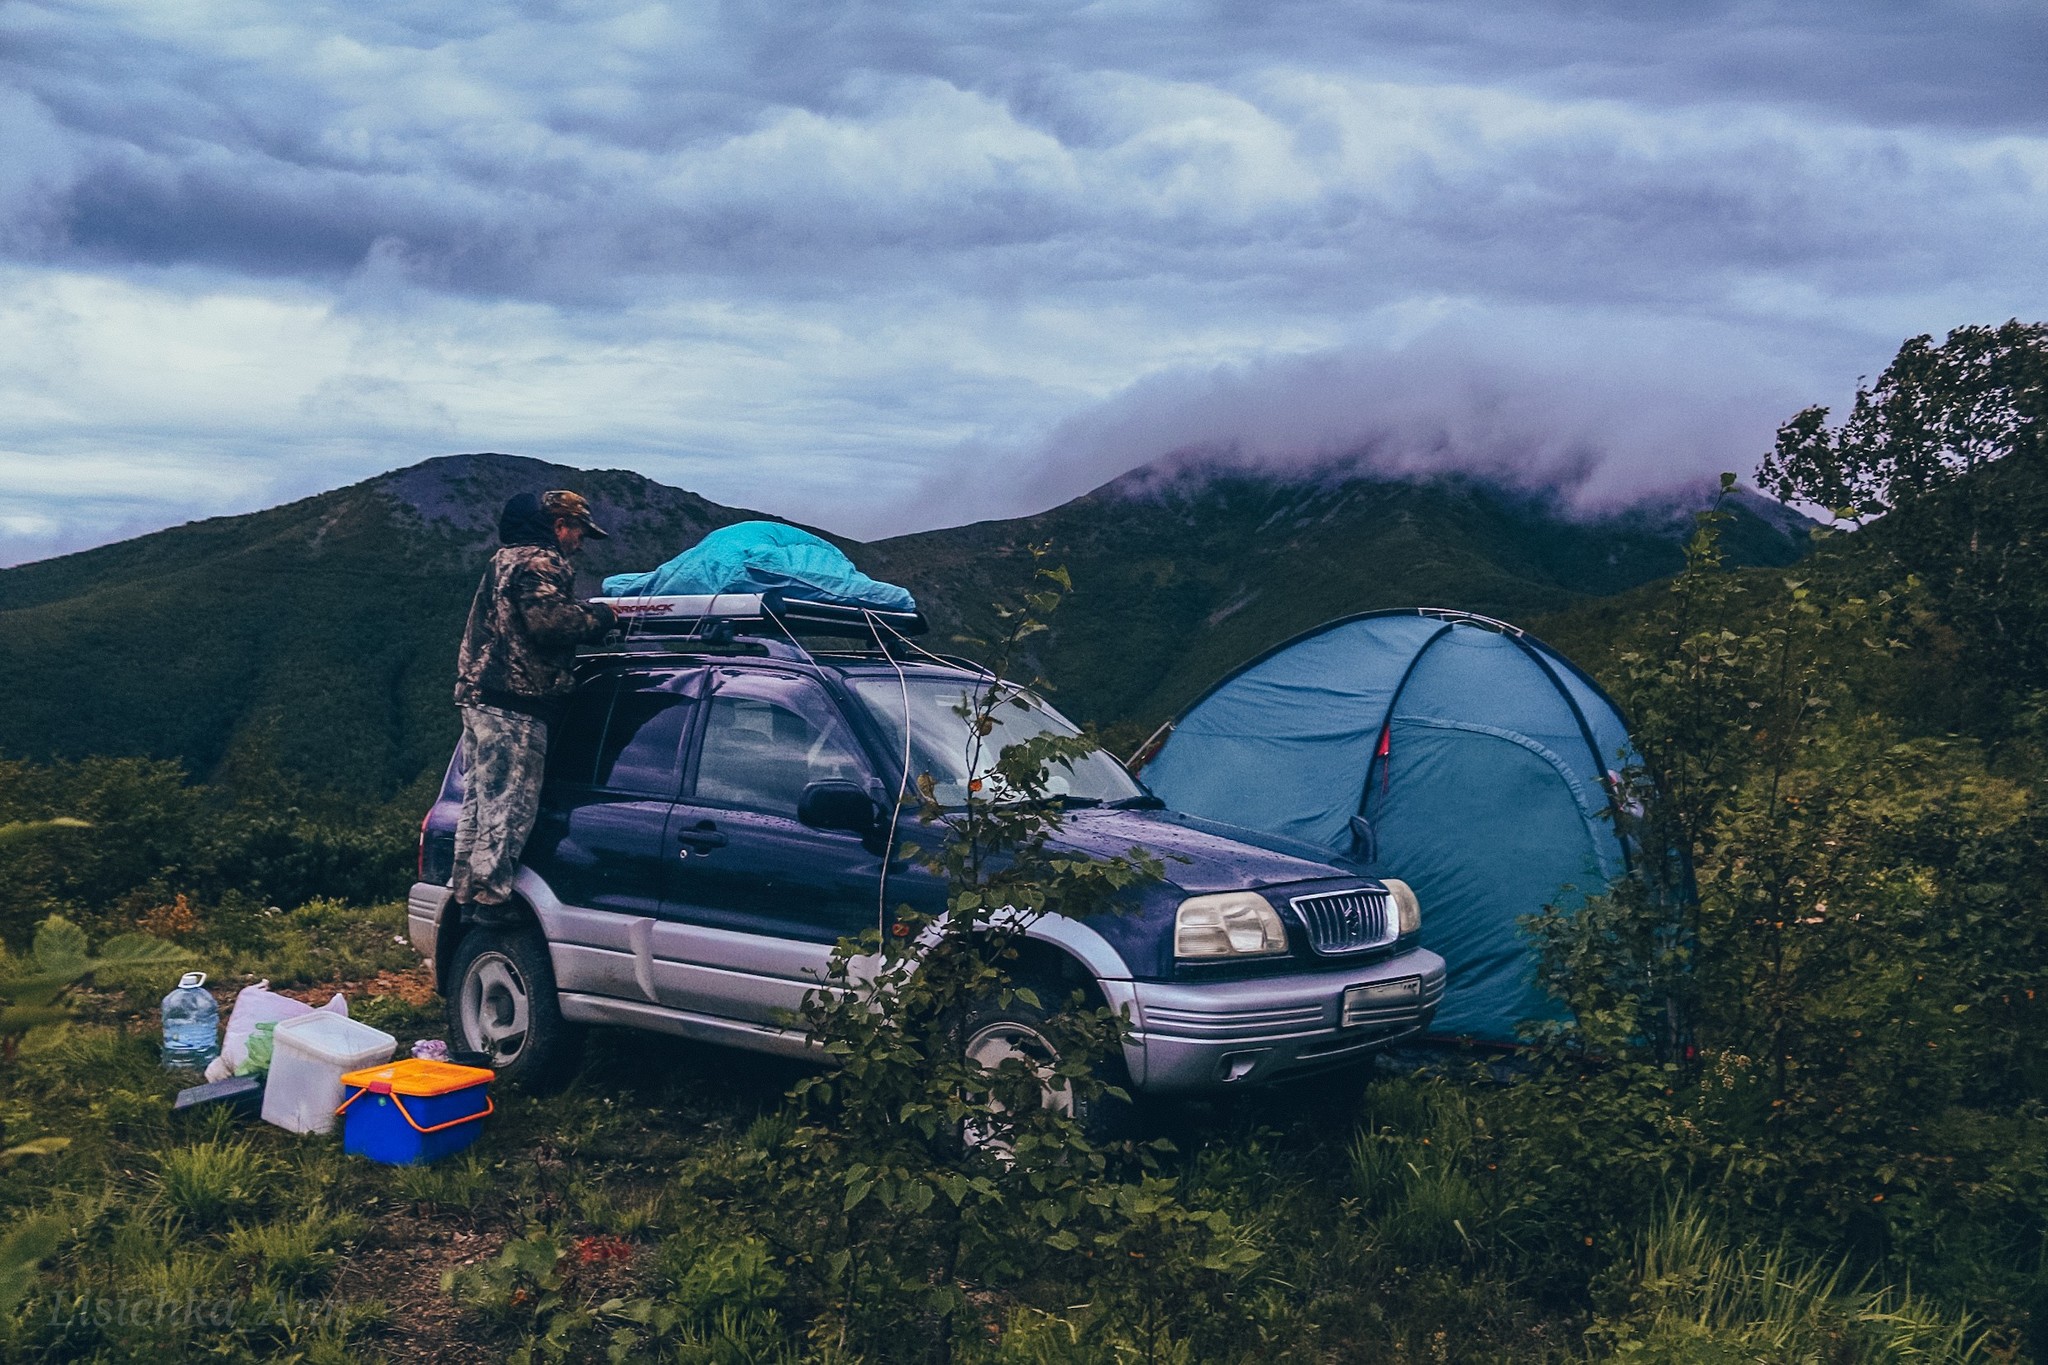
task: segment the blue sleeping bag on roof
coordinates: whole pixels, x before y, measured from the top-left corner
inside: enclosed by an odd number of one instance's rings
[[[601,587],[607,597],[663,596],[784,591],[795,597],[888,611],[915,612],[917,603],[907,590],[863,575],[841,551],[819,537],[787,524],[750,520],[715,530],[693,547],[651,571],[607,576]]]

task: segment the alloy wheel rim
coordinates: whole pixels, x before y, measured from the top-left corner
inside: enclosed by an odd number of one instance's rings
[[[984,1026],[969,1037],[963,1049],[967,1059],[986,1072],[993,1072],[1010,1058],[1021,1061],[1040,1078],[1040,1107],[1070,1117],[1074,1115],[1075,1099],[1071,1085],[1055,1089],[1049,1081],[1059,1054],[1047,1038],[1034,1027],[1014,1021],[999,1021]],[[989,1125],[969,1120],[964,1135],[969,1145],[990,1147],[1007,1152],[1008,1142],[995,1136]],[[1007,1107],[992,1095],[988,1102],[992,1114],[1007,1113]]]
[[[463,983],[462,1010],[463,1030],[471,1050],[490,1055],[493,1066],[504,1067],[515,1061],[525,1048],[530,1030],[530,991],[515,963],[502,954],[493,952],[480,955],[470,966]]]

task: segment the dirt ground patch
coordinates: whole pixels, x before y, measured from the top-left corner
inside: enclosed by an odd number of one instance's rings
[[[431,1004],[436,998],[430,967],[423,962],[413,968],[394,971],[383,971],[366,978],[278,988],[277,993],[318,1007],[337,993],[352,1000],[370,996],[394,996],[415,1007]]]
[[[441,1286],[444,1273],[495,1258],[507,1238],[504,1231],[468,1229],[439,1220],[402,1216],[383,1219],[377,1239],[351,1256],[334,1286],[339,1298],[374,1299],[389,1307],[389,1326],[375,1337],[375,1345],[393,1364],[484,1365],[504,1359],[503,1345],[478,1342],[474,1323],[465,1323],[461,1311]]]

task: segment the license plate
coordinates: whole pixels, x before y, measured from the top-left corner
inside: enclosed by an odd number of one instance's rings
[[[1385,1011],[1420,1003],[1422,982],[1420,977],[1408,977],[1393,980],[1349,986],[1343,993],[1341,1023],[1346,1026],[1369,1021],[1365,1016],[1378,1015]]]

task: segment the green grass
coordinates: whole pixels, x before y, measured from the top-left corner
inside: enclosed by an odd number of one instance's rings
[[[1889,1365],[1926,1361],[1966,1363],[1992,1360],[1975,1325],[1965,1316],[1945,1311],[1908,1291],[1853,1283],[1842,1263],[1800,1259],[1781,1245],[1765,1247],[1753,1242],[1731,1243],[1696,1204],[1676,1202],[1641,1238],[1632,1267],[1636,1301],[1626,1322],[1596,1324],[1592,1337],[1646,1365],[1744,1365],[1751,1361],[1824,1363],[1844,1359]]]
[[[279,1193],[279,1172],[275,1159],[245,1140],[208,1140],[183,1147],[173,1147],[162,1153],[155,1179],[155,1197],[168,1218],[195,1229],[216,1230],[231,1222],[255,1215],[274,1202]]]
[[[338,1137],[302,1137],[219,1113],[174,1120],[167,1106],[182,1078],[157,1067],[148,988],[92,997],[93,1017],[31,1047],[0,1071],[0,1117],[10,1141],[62,1133],[69,1147],[0,1167],[0,1206],[13,1221],[46,1214],[62,1232],[21,1306],[0,1321],[0,1358],[27,1360],[434,1360],[467,1351],[475,1358],[596,1359],[618,1342],[624,1358],[705,1361],[842,1360],[777,1226],[760,1224],[740,1200],[738,1174],[785,1158],[793,1132],[779,1100],[798,1069],[647,1035],[597,1031],[570,1087],[552,1097],[505,1093],[479,1145],[435,1166],[388,1168],[342,1155]],[[1190,1201],[1229,1212],[1239,1244],[1259,1254],[1250,1274],[1190,1295],[1162,1262],[1158,1292],[1120,1299],[1092,1277],[970,1285],[978,1313],[999,1329],[958,1344],[957,1359],[1003,1365],[1224,1360],[1497,1361],[1536,1365],[1607,1359],[1701,1365],[1765,1359],[1879,1363],[1977,1359],[1977,1329],[1951,1307],[1841,1271],[1842,1259],[1734,1238],[1682,1202],[1597,1247],[1545,1251],[1528,1190],[1494,1171],[1518,1089],[1391,1074],[1267,1094],[1235,1106],[1155,1110],[1150,1135],[1174,1141],[1158,1168]],[[334,982],[412,965],[395,943],[400,908],[320,904],[211,925],[193,945],[251,974]],[[408,1041],[441,1030],[439,1011],[357,992],[351,1009]],[[2030,1134],[2000,1130],[1994,1144],[2025,1150]],[[412,1307],[423,1294],[440,1306],[422,1322]]]

